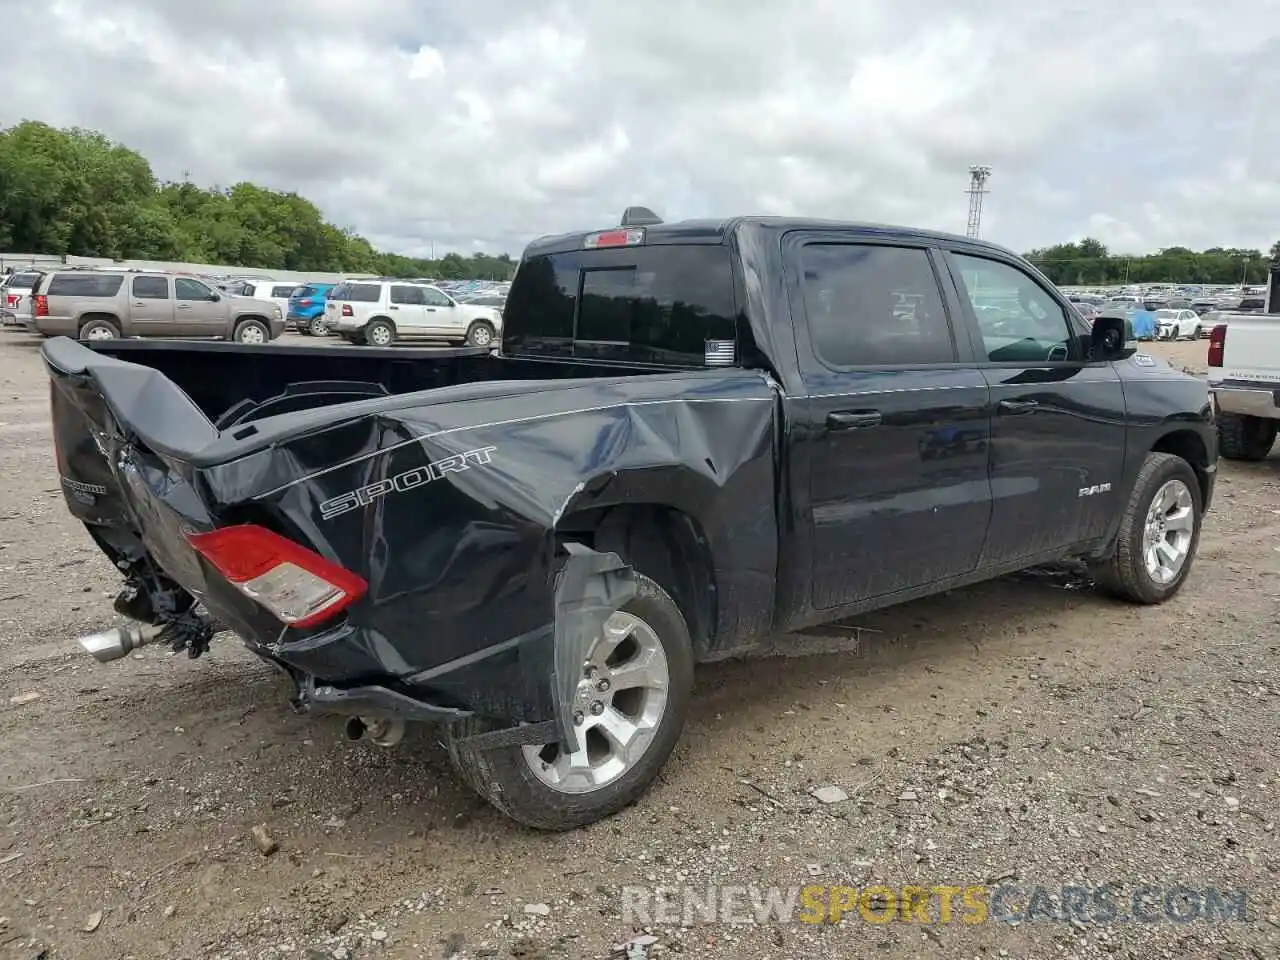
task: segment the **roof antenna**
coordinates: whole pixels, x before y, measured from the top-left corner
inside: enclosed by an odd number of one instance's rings
[[[634,227],[660,224],[664,221],[649,208],[641,206],[630,206],[624,210],[620,223],[621,227]]]

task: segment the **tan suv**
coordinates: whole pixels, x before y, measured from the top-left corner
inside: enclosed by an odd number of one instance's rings
[[[32,307],[27,329],[47,337],[65,335],[88,341],[120,337],[169,337],[220,338],[245,343],[263,343],[282,334],[286,322],[280,307],[270,302],[221,292],[195,276],[173,273],[97,270],[72,270],[47,273],[32,292]]]

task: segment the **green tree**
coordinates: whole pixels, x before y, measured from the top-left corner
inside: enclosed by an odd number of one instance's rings
[[[316,206],[296,193],[279,193],[245,181],[226,188],[201,188],[187,180],[158,184],[145,157],[95,132],[76,128],[58,129],[37,121],[25,121],[0,132],[0,251],[133,259],[181,261],[306,272],[368,272],[395,276],[470,279],[510,279],[515,265],[509,256],[447,254],[441,261],[377,252],[364,237],[326,222]]]

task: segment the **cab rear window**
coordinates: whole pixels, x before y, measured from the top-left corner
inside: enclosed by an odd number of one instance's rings
[[[573,251],[531,257],[522,262],[513,281],[504,312],[504,352],[513,355],[554,355],[672,366],[705,366],[711,342],[722,344],[736,340],[737,316],[730,251],[723,245],[656,245]]]

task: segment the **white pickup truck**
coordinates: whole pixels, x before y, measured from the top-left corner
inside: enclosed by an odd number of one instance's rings
[[[1267,457],[1275,441],[1280,423],[1280,313],[1223,314],[1221,321],[1211,329],[1208,350],[1209,385],[1216,411],[1220,455],[1228,459],[1257,461]]]

